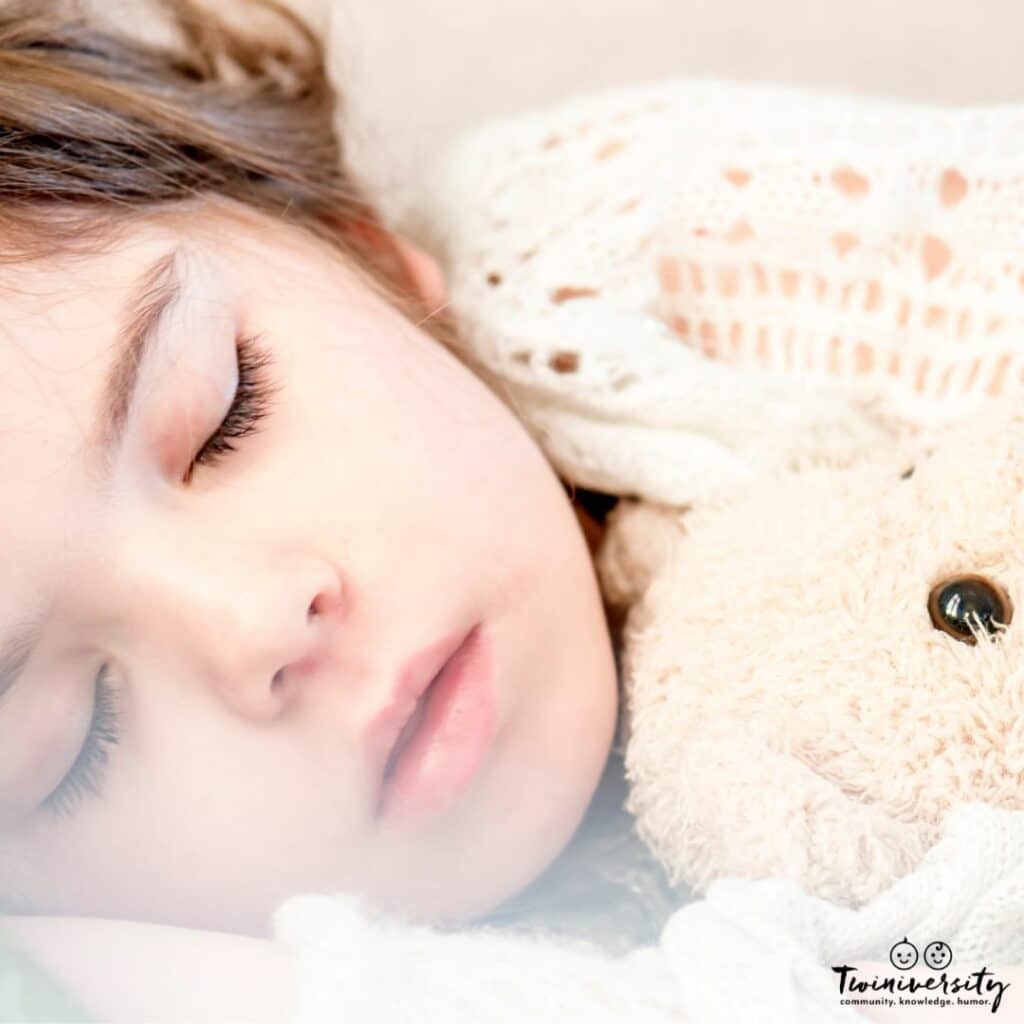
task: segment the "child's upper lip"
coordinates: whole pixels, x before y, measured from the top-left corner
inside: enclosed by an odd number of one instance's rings
[[[470,629],[459,629],[419,650],[400,665],[393,682],[380,707],[369,719],[361,734],[361,744],[374,784],[373,802],[375,807],[384,782],[383,774],[392,750],[403,728],[415,711],[418,701],[432,682],[463,643]]]

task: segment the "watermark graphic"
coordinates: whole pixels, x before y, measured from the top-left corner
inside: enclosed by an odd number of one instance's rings
[[[936,940],[929,943],[925,948],[923,955],[924,963],[929,967],[935,970],[942,970],[951,965],[952,959],[952,950],[948,944],[940,940]]]
[[[904,971],[913,968],[918,962],[919,954],[916,946],[905,937],[902,941],[895,943],[891,948],[889,958],[894,967]]]
[[[890,947],[889,960],[895,971],[884,975],[872,974],[851,965],[833,965],[832,970],[838,977],[840,1004],[851,1006],[926,1006],[936,1007],[989,1006],[991,1013],[998,1012],[1004,995],[1010,984],[999,979],[986,965],[963,974],[948,971],[954,960],[952,948],[946,941],[935,939],[929,941],[922,950],[905,936]],[[928,969],[929,973],[908,973],[918,966]]]

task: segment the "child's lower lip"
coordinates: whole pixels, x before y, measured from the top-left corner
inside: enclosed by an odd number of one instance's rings
[[[496,705],[492,685],[492,662],[490,644],[478,625],[469,633],[438,675],[423,698],[422,720],[381,788],[376,818],[380,822],[409,824],[439,815],[453,804],[471,783],[489,748],[495,729]]]

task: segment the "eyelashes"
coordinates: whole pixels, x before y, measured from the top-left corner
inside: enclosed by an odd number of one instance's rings
[[[95,680],[92,718],[87,736],[73,764],[59,784],[42,803],[43,808],[53,814],[70,815],[86,795],[101,796],[102,772],[111,749],[119,741],[118,714],[115,692],[109,682],[110,666],[107,662],[100,669]]]
[[[237,386],[229,409],[221,423],[193,458],[184,477],[184,482],[188,484],[197,466],[216,466],[225,456],[235,451],[237,441],[256,432],[269,411],[277,388],[270,378],[268,369],[273,360],[270,351],[261,345],[258,336],[243,336],[237,340]]]
[[[271,352],[261,345],[258,336],[243,336],[236,341],[237,385],[229,408],[220,424],[195,455],[182,481],[188,484],[197,466],[215,466],[235,450],[237,442],[257,431],[270,410],[277,386],[271,379],[269,368],[273,360]],[[77,757],[61,782],[42,802],[41,807],[54,815],[71,815],[87,795],[102,797],[103,776],[110,752],[119,740],[117,694],[110,684],[110,665],[106,662],[99,670],[94,683],[93,713],[88,732]]]

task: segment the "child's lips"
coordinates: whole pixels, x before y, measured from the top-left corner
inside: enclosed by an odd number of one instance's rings
[[[468,631],[451,635],[410,657],[399,673],[389,702],[373,719],[364,734],[364,748],[375,780],[374,815],[375,820],[405,821],[434,815],[451,804],[471,781],[489,746],[494,729],[496,705],[492,687],[490,645],[478,624]]]
[[[378,806],[378,818],[390,822],[411,823],[437,816],[454,804],[471,783],[489,750],[495,729],[496,709],[492,685],[490,645],[475,626],[443,667],[422,700],[422,719],[398,757],[392,774],[384,779]]]

